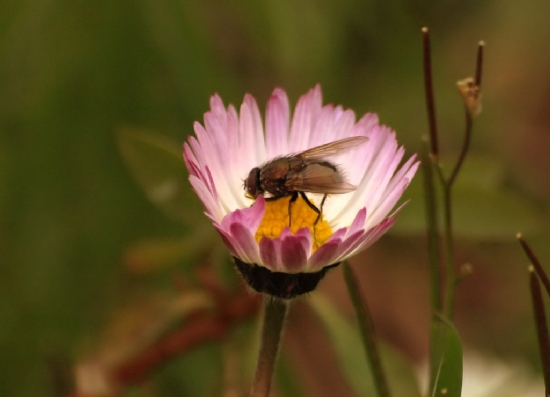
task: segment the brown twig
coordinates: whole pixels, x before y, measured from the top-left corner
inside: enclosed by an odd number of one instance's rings
[[[114,370],[112,375],[115,382],[119,385],[130,385],[140,382],[151,372],[169,360],[186,352],[206,342],[222,340],[234,324],[258,314],[260,305],[257,296],[253,296],[246,292],[230,299],[226,299],[226,303],[217,311],[210,313],[199,313],[188,319],[182,328],[178,329],[166,336]]]
[[[550,390],[550,345],[546,315],[538,278],[532,266],[529,268],[530,278],[530,286],[537,334],[545,384],[546,392],[546,396],[549,396]]]
[[[202,288],[211,295],[214,306],[198,308],[194,312],[187,315],[184,324],[158,339],[153,341],[131,356],[127,356],[117,362],[102,362],[101,358],[90,360],[95,376],[100,376],[107,387],[114,392],[120,392],[129,386],[141,383],[147,379],[151,373],[170,360],[206,343],[222,341],[226,338],[232,327],[239,323],[255,316],[259,313],[260,305],[259,295],[251,295],[244,287],[233,293],[229,293],[221,287],[217,288],[213,283],[207,283]],[[75,365],[76,390],[67,397],[87,397],[90,392],[87,388],[89,383],[78,381],[80,371],[87,366]],[[206,277],[203,273],[198,279],[204,283]]]
[[[435,104],[432,78],[431,55],[431,48],[429,30],[426,26],[422,28],[423,50],[423,62],[424,78],[426,101],[426,105],[428,116],[430,140],[430,155],[437,158],[438,154],[438,141],[435,108]]]
[[[484,41],[480,41],[478,44],[478,49],[476,63],[475,85],[480,91],[481,87],[482,80],[483,60],[483,54],[485,43]]]
[[[525,253],[529,259],[546,290],[548,295],[550,296],[550,280],[549,278],[537,257],[531,248],[528,244],[523,237],[521,233],[517,233],[517,237]]]

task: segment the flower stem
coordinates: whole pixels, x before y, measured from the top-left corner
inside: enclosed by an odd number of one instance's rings
[[[473,108],[469,108],[465,101],[465,130],[463,142],[459,156],[449,177],[445,178],[439,166],[439,172],[440,180],[443,187],[443,202],[446,262],[446,277],[445,296],[444,313],[447,318],[452,321],[454,306],[454,298],[457,281],[454,259],[454,244],[452,210],[452,188],[461,169],[470,147],[474,116],[474,112]],[[479,42],[478,47],[476,65],[475,87],[478,95],[481,88],[484,42]]]
[[[548,334],[548,327],[539,281],[534,269],[531,265],[529,269],[530,281],[530,287],[537,334],[545,384],[546,396],[550,396],[550,342]]]
[[[461,169],[469,149],[471,140],[471,135],[473,124],[473,119],[471,111],[466,108],[465,113],[466,117],[464,138],[462,148],[457,161],[449,178],[443,184],[444,204],[443,208],[444,212],[444,223],[446,251],[446,290],[444,313],[447,318],[452,321],[454,306],[454,297],[457,280],[454,259],[454,244],[452,214],[452,188]]]
[[[258,358],[254,380],[251,390],[250,397],[268,397],[270,392],[272,378],[277,357],[285,318],[288,311],[289,303],[285,300],[274,298],[268,295],[264,295],[264,315],[261,336],[260,348]]]
[[[444,234],[445,246],[446,268],[445,302],[444,307],[444,315],[448,320],[452,321],[454,308],[454,298],[457,279],[455,268],[454,253],[454,244],[452,220],[452,185],[447,183],[444,187],[444,202],[443,206],[444,214]]]
[[[424,138],[423,143],[422,158],[425,210],[429,260],[430,292],[431,313],[441,313],[442,307],[441,274],[439,245],[440,236],[438,228],[439,221],[438,205],[434,182],[434,165],[430,157],[428,143]]]
[[[346,261],[343,265],[344,275],[349,293],[355,310],[365,353],[373,376],[377,397],[389,397],[390,394],[385,375],[380,358],[377,345],[374,324],[366,302],[361,293],[359,286],[351,268]]]
[[[426,139],[423,139],[422,156],[422,165],[424,180],[424,194],[427,238],[429,258],[430,300],[430,311],[431,317],[442,312],[443,296],[441,274],[442,276],[440,257],[440,242],[438,200],[436,194],[434,168],[435,167],[439,177],[439,169],[435,156],[430,156],[428,143]],[[441,350],[439,341],[441,337],[440,328],[436,321],[432,319],[432,325],[430,328],[430,353],[429,390],[431,396],[438,378]]]

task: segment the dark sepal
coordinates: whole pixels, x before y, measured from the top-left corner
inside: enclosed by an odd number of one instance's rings
[[[317,286],[320,280],[324,277],[328,270],[339,265],[340,262],[324,267],[320,271],[313,273],[297,273],[293,274],[280,272],[273,272],[266,268],[255,264],[248,264],[235,257],[234,258],[236,266],[239,271],[248,285],[257,292],[264,293],[283,299],[290,299],[303,294],[313,291]]]

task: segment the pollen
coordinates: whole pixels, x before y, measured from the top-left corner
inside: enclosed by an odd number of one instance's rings
[[[327,221],[322,216],[315,226],[314,223],[318,215],[313,209],[309,207],[303,198],[299,196],[296,201],[292,203],[290,208],[291,222],[291,230],[292,234],[303,228],[308,228],[314,238],[312,250],[315,250],[326,242],[332,236],[332,231]],[[289,203],[291,196],[271,201],[266,201],[265,211],[264,216],[255,235],[255,239],[259,243],[263,237],[274,238],[279,237],[283,230],[289,226]],[[310,198],[310,203],[315,204]]]

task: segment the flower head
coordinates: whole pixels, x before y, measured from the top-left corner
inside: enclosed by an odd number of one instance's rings
[[[367,248],[389,229],[396,219],[391,212],[419,167],[414,155],[399,168],[405,150],[398,146],[393,130],[379,124],[377,115],[368,113],[357,122],[353,111],[330,105],[323,106],[321,89],[319,85],[299,99],[292,117],[286,92],[276,88],[268,101],[264,127],[257,103],[251,95],[246,95],[239,112],[231,105],[226,108],[218,94],[211,98],[211,110],[204,115],[204,126],[197,122],[194,126],[197,135],[184,144],[184,159],[190,174],[190,182],[205,206],[206,212],[236,261],[237,266],[251,287],[258,291],[286,298],[312,291],[329,268]]]

